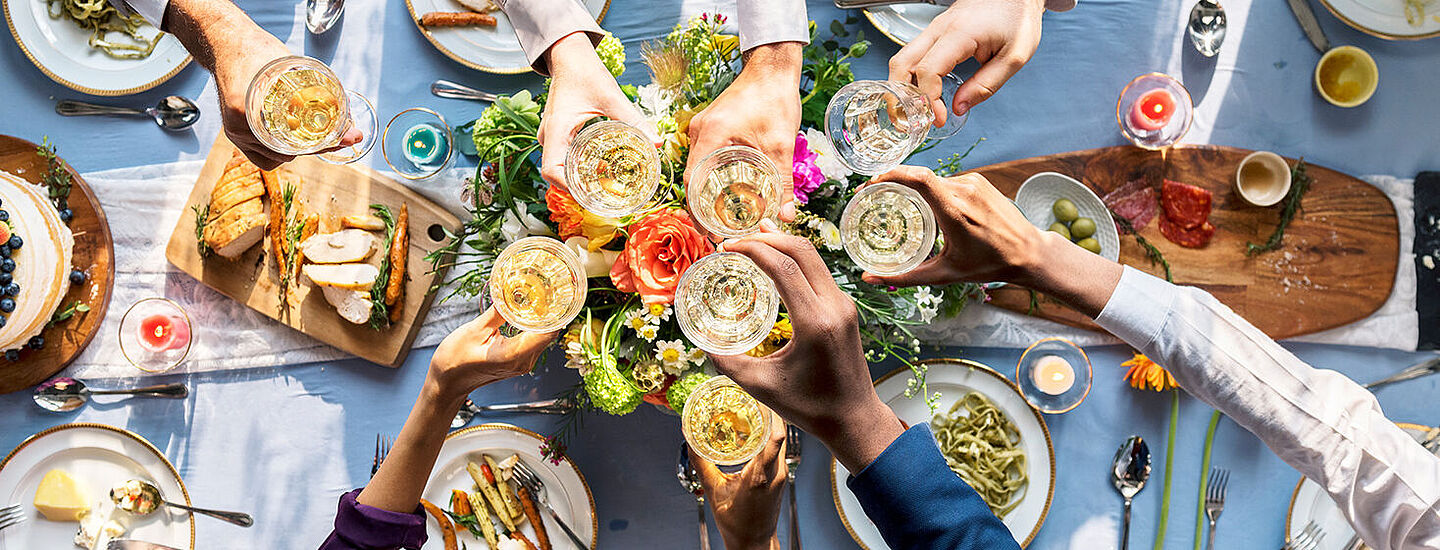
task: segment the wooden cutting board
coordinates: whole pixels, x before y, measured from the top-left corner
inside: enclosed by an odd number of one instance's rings
[[[105,214],[92,189],[68,163],[63,164],[73,181],[68,204],[74,216],[69,225],[74,235],[72,266],[86,272],[88,280],[82,285],[72,285],[59,308],[66,308],[77,301],[86,304],[91,310],[42,331],[47,344],[40,350],[24,350],[20,361],[12,364],[0,357],[0,395],[36,385],[68,366],[85,348],[96,335],[109,304],[113,287],[114,271],[113,241]],[[37,144],[12,136],[0,136],[0,168],[32,183],[41,182],[41,176],[48,168],[47,162],[37,154]],[[77,143],[57,144],[57,152],[61,157],[82,145]]]
[[[1159,249],[1171,265],[1175,283],[1205,289],[1271,337],[1278,339],[1318,332],[1363,319],[1379,309],[1390,296],[1399,260],[1398,223],[1393,205],[1381,191],[1357,178],[1307,162],[1312,184],[1279,250],[1247,257],[1246,242],[1264,243],[1276,226],[1281,206],[1262,208],[1249,205],[1233,190],[1234,175],[1241,160],[1252,151],[1225,146],[1179,145],[1166,155],[1129,146],[1109,147],[1006,162],[976,169],[1011,198],[1025,179],[1041,171],[1056,171],[1084,182],[1100,196],[1132,180],[1144,178],[1158,186],[1163,178],[1203,187],[1213,192],[1213,211],[1209,220],[1218,229],[1208,246],[1202,249],[1183,248],[1162,237],[1155,219],[1139,233]],[[1053,300],[1043,299],[1034,315],[1077,327],[1098,330],[1093,320]],[[1163,277],[1163,269],[1149,263],[1134,237],[1122,236],[1120,262]],[[1011,286],[993,292],[992,304],[1025,314],[1031,307],[1029,291]]]
[[[268,238],[232,260],[213,254],[203,259],[198,253],[193,205],[208,205],[210,193],[235,149],[222,134],[210,152],[167,246],[167,259],[178,268],[212,288],[269,317],[335,347],[380,365],[398,367],[405,359],[433,301],[432,284],[444,274],[431,272],[425,256],[443,245],[445,232],[457,232],[460,222],[456,217],[408,188],[363,166],[331,164],[312,156],[301,156],[281,168],[301,177],[303,182],[295,197],[322,215],[321,230],[337,231],[339,217],[369,213],[371,204],[387,204],[397,215],[402,202],[409,205],[410,245],[403,313],[399,321],[380,331],[345,321],[325,299],[321,291],[299,277],[294,305],[283,305],[278,293],[279,282],[272,255],[268,253]],[[378,264],[378,249],[371,261]]]

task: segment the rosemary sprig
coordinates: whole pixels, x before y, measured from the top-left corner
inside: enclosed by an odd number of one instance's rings
[[[191,209],[194,213],[195,234],[197,243],[197,249],[201,258],[208,257],[212,251],[204,237],[204,233],[210,212],[210,206],[208,202],[203,205],[192,205]]]
[[[1301,199],[1308,190],[1312,180],[1307,174],[1305,161],[1302,157],[1292,170],[1292,186],[1285,200],[1285,205],[1281,213],[1279,221],[1275,229],[1265,243],[1258,245],[1254,243],[1247,242],[1246,249],[1246,255],[1254,255],[1278,249],[1282,243],[1285,232],[1299,210]]]
[[[388,206],[381,204],[370,204],[373,213],[385,223],[385,231],[384,244],[381,250],[383,254],[379,268],[379,274],[370,291],[370,297],[372,304],[369,326],[373,329],[379,330],[389,325],[388,316],[388,308],[385,303],[385,290],[388,285],[391,262],[389,253],[395,235],[396,223],[394,216]]]
[[[546,438],[541,450],[543,459],[557,463],[565,458],[569,440],[582,429],[585,415],[595,409],[585,389],[583,379],[558,394],[556,398],[575,405],[561,416],[554,431]]]
[[[287,184],[282,189],[282,220],[283,242],[280,254],[283,259],[284,269],[279,269],[279,302],[285,305],[292,279],[291,274],[295,272],[294,263],[297,257],[299,236],[303,231],[303,224],[293,221],[293,212],[294,200],[297,189],[293,184]]]
[[[1172,274],[1170,265],[1158,248],[1157,248],[1137,232],[1130,220],[1111,210],[1112,216],[1123,234],[1132,235],[1141,246],[1145,249],[1147,258],[1152,264],[1158,264],[1163,267],[1165,278],[1167,282],[1173,282]]]

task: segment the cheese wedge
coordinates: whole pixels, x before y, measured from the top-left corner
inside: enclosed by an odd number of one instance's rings
[[[37,489],[34,500],[34,506],[47,520],[61,522],[78,522],[84,514],[90,510],[90,500],[78,482],[63,470],[53,469],[44,475]]]
[[[319,286],[326,287],[335,287],[351,290],[367,291],[373,286],[379,274],[378,268],[370,264],[356,263],[344,264],[308,264],[303,267],[303,271],[306,277]]]
[[[374,250],[377,239],[368,232],[360,229],[347,229],[339,232],[315,235],[301,242],[301,252],[307,260],[314,263],[331,264],[353,263],[362,261],[369,257]]]

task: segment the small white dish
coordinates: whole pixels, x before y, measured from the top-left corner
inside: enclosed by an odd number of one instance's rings
[[[1090,218],[1096,222],[1096,231],[1094,238],[1101,244],[1101,256],[1112,261],[1118,261],[1120,246],[1118,230],[1109,210],[1097,195],[1084,184],[1068,176],[1053,172],[1042,172],[1032,176],[1021,185],[1015,196],[1015,202],[1030,223],[1043,230],[1047,230],[1056,221],[1052,208],[1056,200],[1063,198],[1068,199],[1076,205],[1080,217]]]
[[[1292,183],[1290,167],[1283,157],[1269,151],[1257,151],[1245,157],[1237,166],[1235,178],[1235,189],[1242,199],[1255,206],[1268,207],[1277,204],[1288,194]]]

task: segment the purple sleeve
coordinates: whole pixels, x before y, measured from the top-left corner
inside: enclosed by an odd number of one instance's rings
[[[418,550],[427,540],[423,508],[417,505],[415,513],[404,513],[391,511],[360,504],[355,500],[361,489],[357,489],[341,496],[334,525],[334,530],[321,546],[320,550],[361,550],[405,548]]]

